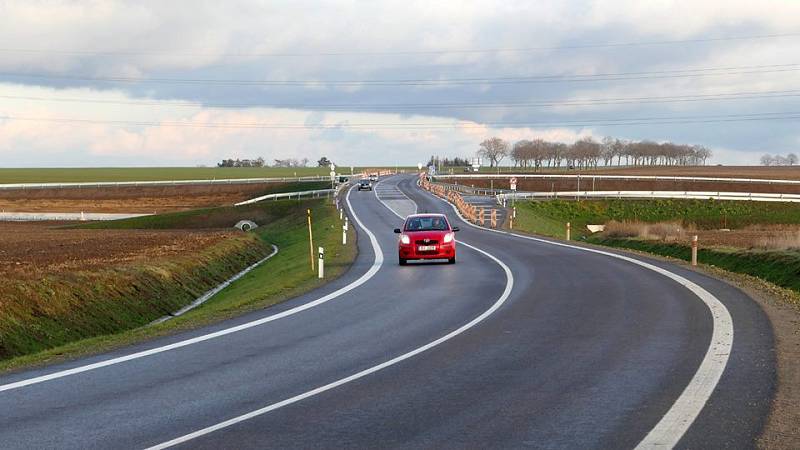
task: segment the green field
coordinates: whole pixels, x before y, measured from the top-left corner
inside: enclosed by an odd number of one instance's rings
[[[578,202],[569,200],[526,201],[517,203],[517,218],[514,224],[515,228],[549,236],[565,238],[565,223],[571,222],[573,240],[587,233],[586,224],[603,224],[612,220],[621,222],[628,221],[650,222],[679,221],[686,225],[693,225],[700,229],[737,228],[758,224],[800,224],[800,207],[790,203],[669,199],[647,200],[586,200]]]
[[[0,168],[0,184],[17,183],[48,183],[95,182],[151,181],[233,179],[312,176],[328,176],[331,170],[327,167],[283,168],[246,168],[178,167],[143,167],[140,168]],[[337,172],[343,175],[350,174],[350,166],[337,168]],[[361,172],[362,167],[355,167],[355,173]]]
[[[178,229],[227,226],[239,219],[254,219],[264,225],[238,239],[231,239],[204,252],[164,261],[138,262],[94,272],[69,273],[38,280],[19,281],[11,286],[17,293],[13,302],[6,302],[0,322],[0,370],[29,365],[67,356],[76,356],[113,348],[151,337],[198,326],[285,300],[324,284],[310,268],[306,209],[312,210],[315,245],[326,248],[326,281],[337,277],[348,268],[356,256],[355,233],[351,226],[348,246],[341,246],[341,223],[336,209],[325,198],[300,202],[288,200],[237,207],[207,209],[118,221],[87,224],[87,228],[157,229],[174,228]],[[278,245],[279,253],[195,310],[156,326],[142,327],[153,320],[188,303],[204,292],[271,251],[270,244]],[[49,299],[45,309],[33,309],[27,307],[26,296]]]

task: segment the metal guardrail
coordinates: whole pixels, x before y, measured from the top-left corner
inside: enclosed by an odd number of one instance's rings
[[[112,182],[86,182],[64,183],[22,183],[0,184],[0,190],[45,189],[80,188],[113,187],[133,187],[156,186],[180,186],[203,185],[251,184],[286,182],[323,181],[330,181],[330,176],[307,176],[303,177],[283,177],[261,178],[223,179],[197,180],[142,181]]]
[[[305,197],[318,198],[324,196],[329,197],[336,193],[336,189],[324,189],[322,190],[314,190],[294,192],[269,194],[237,203],[233,206],[239,206],[251,204],[267,200],[289,199],[294,198],[301,199],[299,198]]]
[[[583,174],[454,174],[452,175],[437,175],[433,177],[436,179],[469,179],[514,178],[523,179],[527,178],[536,179],[575,179],[579,179],[634,180],[665,181],[690,181],[717,182],[779,184],[783,184],[800,185],[800,180],[772,179],[748,178],[708,177],[671,176],[623,175]]]
[[[562,191],[558,192],[532,192],[502,193],[495,196],[501,204],[504,200],[515,199],[547,199],[570,198],[576,199],[587,198],[635,198],[639,199],[646,198],[670,198],[748,201],[791,202],[800,202],[800,194],[753,193],[731,192],[691,191]]]

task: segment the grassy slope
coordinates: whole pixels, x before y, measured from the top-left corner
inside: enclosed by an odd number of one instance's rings
[[[0,184],[9,183],[84,182],[149,181],[203,179],[229,179],[309,176],[328,176],[330,171],[329,167],[283,168],[241,168],[165,167],[131,168],[0,168]],[[350,174],[350,167],[337,167],[337,172],[344,174]],[[362,168],[356,167],[354,172],[360,172]]]
[[[726,225],[733,228],[754,224],[800,223],[800,208],[792,204],[748,202],[734,202],[699,200],[610,200],[606,201],[559,201],[521,202],[517,204],[517,220],[514,225],[516,230],[555,237],[564,238],[564,223],[570,221],[573,226],[573,239],[588,234],[584,227],[588,223],[601,224],[610,220],[636,220],[648,222],[675,220],[693,223],[705,228],[718,228]],[[785,288],[800,292],[800,252],[786,251],[725,250],[700,248],[698,262],[715,266],[734,272],[755,276]],[[635,239],[613,239],[598,237],[588,237],[588,242],[615,247],[632,249],[685,260],[690,260],[690,248],[688,244],[668,243]]]
[[[800,252],[792,251],[754,251],[750,250],[728,251],[716,249],[702,249],[698,250],[698,262],[715,266],[733,272],[748,274],[770,282],[774,284],[800,293]],[[690,247],[686,245],[631,239],[590,239],[589,242],[614,247],[632,249],[689,261],[691,254]]]
[[[3,312],[0,321],[0,360],[36,352],[88,337],[117,332],[144,325],[190,302],[203,293],[269,253],[270,247],[252,236],[242,235],[213,245],[195,254],[127,264],[100,270],[50,274],[38,279],[20,279],[4,280],[0,289],[7,300],[2,307]]]
[[[214,224],[225,222],[229,227],[229,219],[260,217],[268,224],[259,228],[251,236],[262,244],[275,243],[281,251],[264,264],[224,290],[201,307],[158,326],[133,328],[126,331],[112,330],[107,334],[72,342],[62,346],[0,362],[0,371],[39,363],[66,356],[70,357],[105,350],[182,329],[191,328],[225,318],[246,311],[264,307],[298,295],[322,284],[310,269],[306,222],[306,208],[311,208],[314,221],[315,246],[326,247],[326,279],[330,280],[342,274],[354,259],[356,254],[355,235],[351,227],[348,247],[341,246],[341,224],[334,207],[324,200],[290,201],[271,202],[247,207],[196,211],[149,217],[144,222],[140,219],[106,223],[102,225],[124,228],[140,227],[154,228],[194,226],[198,222]],[[154,318],[164,314],[158,311]]]

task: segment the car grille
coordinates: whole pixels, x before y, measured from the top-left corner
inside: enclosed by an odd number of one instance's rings
[[[415,241],[416,246],[417,245],[438,245],[438,240],[432,239],[419,239]]]

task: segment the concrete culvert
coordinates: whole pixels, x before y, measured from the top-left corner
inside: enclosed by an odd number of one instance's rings
[[[249,220],[243,220],[236,223],[235,228],[239,229],[246,232],[256,228],[259,226],[254,222]]]

